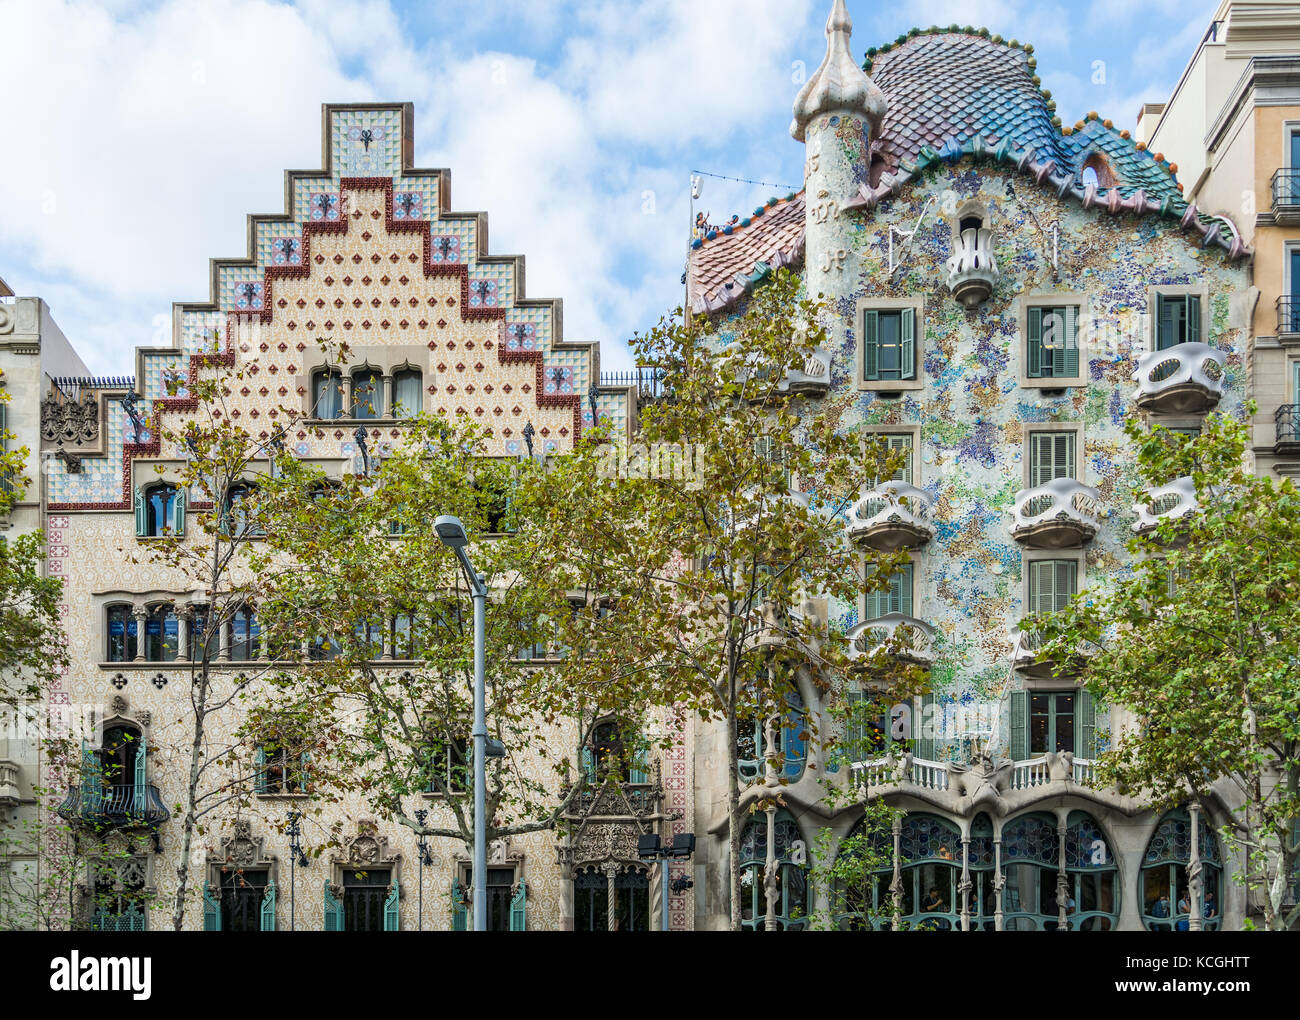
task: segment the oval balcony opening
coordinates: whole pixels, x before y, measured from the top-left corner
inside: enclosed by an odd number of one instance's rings
[[[848,511],[847,532],[850,539],[875,549],[888,552],[922,546],[934,536],[931,514],[933,503],[931,496],[923,490],[902,481],[890,481],[864,494]]]
[[[1216,406],[1225,393],[1224,354],[1202,343],[1183,343],[1142,355],[1131,378],[1138,383],[1135,402],[1141,409],[1165,413],[1202,413]]]

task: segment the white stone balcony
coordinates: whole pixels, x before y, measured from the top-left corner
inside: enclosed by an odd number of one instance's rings
[[[1063,675],[1074,675],[1082,665],[1083,654],[1077,651],[1071,654],[1064,663],[1059,666],[1055,660],[1045,657],[1042,652],[1043,641],[1040,634],[1022,631],[1018,625],[1012,625],[1008,628],[1013,647],[1012,656],[1014,670],[1031,679],[1048,679]]]
[[[1000,276],[997,262],[992,249],[992,232],[987,228],[969,228],[961,232],[959,246],[946,262],[946,283],[953,297],[968,309],[975,307],[989,297]]]
[[[1139,408],[1164,413],[1202,413],[1215,407],[1225,393],[1224,367],[1225,355],[1203,343],[1184,343],[1142,355],[1131,377],[1138,385],[1134,400]]]
[[[1020,543],[1035,548],[1058,549],[1082,545],[1094,537],[1098,530],[1099,492],[1073,479],[1061,478],[1019,492],[1012,510],[1011,534]]]
[[[1070,782],[1084,786],[1092,785],[1095,775],[1095,761],[1078,759],[1069,753],[1050,753],[1044,756],[1013,762],[1009,786],[1013,790],[1024,790],[1047,785],[1053,782]]]
[[[902,481],[890,481],[864,494],[848,511],[847,533],[850,539],[881,551],[891,552],[903,548],[921,547],[935,535],[930,519],[933,503],[931,496],[923,490]]]
[[[915,758],[910,753],[897,757],[886,757],[870,761],[854,763],[851,767],[855,785],[860,789],[874,791],[881,788],[909,786],[939,792],[947,791],[950,786],[950,775],[947,763]]]
[[[924,621],[899,613],[891,613],[884,616],[862,622],[851,629],[847,634],[851,659],[869,659],[882,649],[897,659],[928,668],[933,662],[934,629]]]
[[[825,394],[830,389],[832,356],[829,350],[817,348],[804,355],[796,356],[795,363],[786,366],[776,390],[781,393],[816,395]],[[737,379],[743,383],[751,379],[763,380],[769,378],[773,371],[771,364],[747,360],[738,362]]]
[[[1182,520],[1197,510],[1198,505],[1194,481],[1189,475],[1175,480],[1167,485],[1149,490],[1150,500],[1146,503],[1136,504],[1133,508],[1138,518],[1132,529],[1135,534],[1142,535],[1152,534],[1162,522]]]

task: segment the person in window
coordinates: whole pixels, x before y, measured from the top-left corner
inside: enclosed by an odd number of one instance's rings
[[[929,890],[922,906],[923,913],[941,913],[946,912],[946,906],[938,888],[932,886]],[[922,926],[934,930],[947,930],[950,926],[948,921],[942,917],[931,921],[924,922]]]
[[[1204,919],[1211,920],[1217,918],[1218,914],[1218,907],[1214,891],[1212,888],[1206,891],[1203,912]]]
[[[1149,916],[1157,918],[1168,918],[1170,915],[1170,906],[1167,894],[1162,893],[1157,900],[1153,903],[1148,912]],[[1152,930],[1161,931],[1166,931],[1170,930],[1169,925],[1165,924],[1152,924]]]
[[[1185,891],[1179,895],[1176,907],[1176,914],[1181,915],[1190,915],[1190,905],[1187,893]],[[1188,916],[1183,916],[1175,923],[1175,930],[1181,932],[1189,930],[1189,920]]]

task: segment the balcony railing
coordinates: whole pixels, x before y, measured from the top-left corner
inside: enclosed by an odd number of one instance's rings
[[[1286,404],[1278,407],[1275,413],[1276,439],[1277,452],[1287,451],[1292,452],[1300,448],[1300,404]]]
[[[1186,343],[1143,354],[1131,377],[1139,385],[1134,399],[1139,407],[1160,412],[1199,413],[1213,408],[1224,395],[1224,354],[1202,343]]]
[[[860,623],[848,632],[847,637],[850,644],[850,657],[854,659],[869,659],[882,649],[898,659],[929,667],[933,660],[934,629],[928,624],[916,618],[899,613],[890,614]]]
[[[613,372],[601,372],[598,383],[602,387],[629,387],[634,389],[639,403],[644,404],[664,399],[668,396],[664,380],[666,374],[664,369],[656,367],[639,367],[631,371]]]
[[[972,308],[988,298],[1000,275],[998,265],[992,249],[992,232],[986,228],[969,228],[961,232],[959,245],[946,263],[946,283],[954,298],[968,308]]]
[[[899,756],[854,763],[851,768],[855,784],[865,792],[873,792],[882,788],[906,786],[940,792],[955,788],[948,763]],[[1046,786],[1054,782],[1072,782],[1077,785],[1088,786],[1093,784],[1096,771],[1095,761],[1080,759],[1069,760],[1063,755],[1051,755],[1014,762],[1009,770],[999,772],[994,784],[1000,789],[1023,790]],[[964,770],[958,765],[958,773]]]
[[[133,783],[95,787],[70,786],[68,795],[57,812],[65,821],[107,827],[144,827],[155,828],[170,819],[169,812],[162,802],[157,788],[151,785],[139,786]]]
[[[1300,218],[1300,169],[1283,169],[1276,170],[1272,177],[1271,184],[1272,210],[1276,219]]]
[[[1079,545],[1092,539],[1098,531],[1099,494],[1097,490],[1070,478],[1058,478],[1037,487],[1019,491],[1012,511],[1011,533],[1017,541],[1035,548],[1062,548]]]
[[[891,551],[923,545],[933,537],[934,529],[930,521],[933,498],[925,491],[902,481],[890,481],[866,493],[849,510],[847,528],[849,538],[883,551]]]
[[[942,792],[948,790],[950,778],[947,763],[915,758],[887,757],[871,761],[855,763],[852,768],[855,783],[869,791],[883,787],[908,784],[923,789]]]
[[[1013,763],[1010,785],[1011,789],[1018,790],[1029,789],[1051,783],[1054,778],[1065,779],[1064,775],[1053,775],[1053,764],[1045,757],[1038,757]],[[1068,780],[1080,785],[1090,785],[1095,777],[1095,763],[1089,760],[1072,759]],[[1060,759],[1057,763],[1058,774],[1060,769]]]
[[[1163,522],[1180,519],[1195,511],[1198,506],[1194,482],[1191,477],[1182,477],[1164,486],[1150,490],[1150,502],[1136,504],[1133,509],[1138,518],[1132,529],[1136,535],[1150,534]]]
[[[1276,300],[1275,304],[1277,312],[1277,334],[1282,335],[1300,335],[1300,297],[1285,295]]]

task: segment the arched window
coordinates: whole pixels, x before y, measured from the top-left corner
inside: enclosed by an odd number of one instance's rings
[[[223,510],[222,527],[230,537],[260,536],[265,534],[264,527],[258,515],[256,501],[257,487],[249,483],[237,483],[228,489]]]
[[[970,930],[994,931],[996,926],[996,893],[995,889],[996,861],[992,824],[987,814],[980,813],[972,822],[968,850],[969,871],[973,886],[970,892],[967,906],[970,916]]]
[[[161,537],[165,535],[182,536],[184,532],[185,501],[183,493],[173,484],[154,484],[137,491],[135,508],[137,537]]]
[[[229,651],[230,659],[236,661],[251,661],[259,658],[261,650],[261,631],[256,615],[252,608],[246,605],[235,609],[230,618],[229,627]]]
[[[960,882],[962,852],[960,831],[953,823],[933,815],[917,814],[907,816],[902,825],[900,839],[900,860],[902,876],[902,895],[899,907],[904,923],[907,927],[935,930],[960,930],[960,907],[958,886]]]
[[[1085,187],[1091,184],[1100,189],[1115,187],[1119,182],[1108,159],[1102,153],[1094,151],[1084,161],[1080,170],[1080,181]]]
[[[206,653],[209,661],[216,659],[220,651],[219,639],[215,629],[209,629],[209,614],[207,606],[195,606],[190,609],[190,621],[188,637],[187,656],[192,661],[201,661]]]
[[[382,412],[382,379],[377,371],[370,369],[362,369],[352,374],[352,415],[353,419],[374,419],[380,417]]]
[[[177,660],[179,649],[179,617],[172,606],[164,605],[155,607],[148,612],[145,621],[145,660],[152,662],[168,662]]]
[[[1118,921],[1119,901],[1117,866],[1113,855],[1099,827],[1093,818],[1085,812],[1075,811],[1068,816],[1065,846],[1065,856],[1070,900],[1067,904],[1071,930],[1113,931]]]
[[[138,643],[137,624],[133,607],[129,605],[115,605],[107,608],[108,662],[126,662],[133,661],[137,655]]]
[[[1188,930],[1190,926],[1191,894],[1188,870],[1191,860],[1192,835],[1190,814],[1184,809],[1177,809],[1163,816],[1146,849],[1141,876],[1143,922],[1152,931]],[[1222,860],[1218,841],[1211,824],[1203,817],[1199,821],[1199,854],[1202,868],[1201,875],[1202,924],[1205,930],[1218,930],[1222,913]]]
[[[414,417],[423,410],[423,394],[422,375],[418,369],[403,369],[394,373],[392,379],[392,404],[391,413],[393,418]]]
[[[312,412],[310,416],[321,419],[332,419],[342,417],[344,413],[343,398],[344,394],[342,373],[336,370],[320,369],[312,375]]]
[[[892,826],[876,826],[868,830],[865,819],[860,819],[840,843],[836,869],[843,877],[837,882],[833,892],[837,926],[842,930],[888,930],[892,924],[893,906],[891,895],[893,860],[893,843]]]
[[[1090,186],[1095,188],[1100,186],[1098,173],[1095,167],[1091,166],[1085,166],[1082,171],[1081,176],[1081,183],[1085,188]]]
[[[588,782],[594,784],[612,780],[617,783],[644,784],[649,782],[649,746],[640,733],[630,730],[622,720],[610,719],[598,723],[594,728],[589,746],[582,749],[582,765]]]
[[[795,819],[783,808],[773,815],[761,811],[749,821],[742,833],[740,850],[742,927],[747,931],[764,931],[770,909],[778,931],[800,930],[807,926],[808,902],[807,874],[803,866],[793,863],[794,845],[803,840]],[[776,864],[776,886],[774,899],[769,901],[764,875],[767,864],[769,819],[772,824],[773,851]]]
[[[1058,930],[1060,926],[1057,890],[1061,870],[1059,837],[1054,816],[1036,812],[1013,820],[1003,827],[1003,857],[1005,880],[1003,904],[1005,930]],[[1071,930],[1112,930],[1118,921],[1119,907],[1116,866],[1112,852],[1095,821],[1087,813],[1075,811],[1068,815],[1065,844],[1066,913]]]
[[[768,750],[769,725],[775,735],[778,729],[777,718],[752,716],[737,719],[737,745],[738,772],[741,779],[752,782],[764,775],[766,758],[775,757],[778,774],[789,781],[795,781],[803,775],[807,757],[807,717],[805,704],[797,688],[792,684],[786,688],[784,709],[779,719],[779,747]]]

